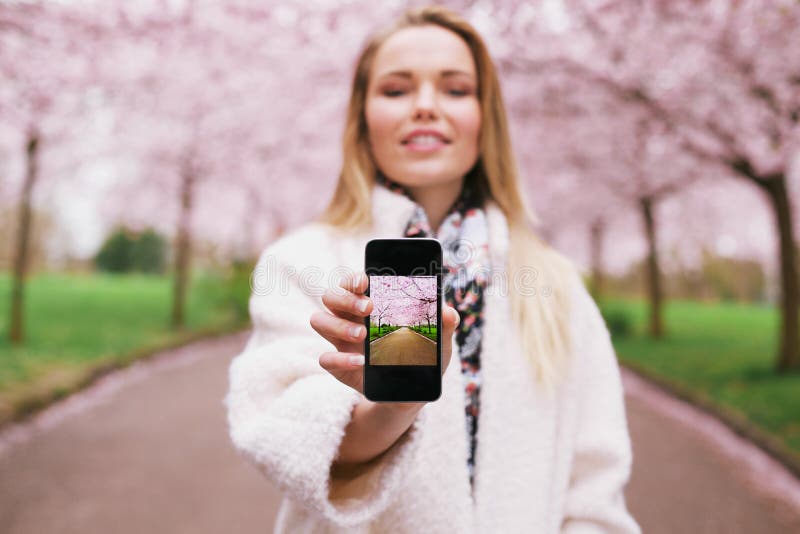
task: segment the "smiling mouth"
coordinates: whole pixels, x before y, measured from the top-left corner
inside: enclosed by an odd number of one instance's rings
[[[403,144],[404,148],[406,152],[423,154],[426,153],[432,153],[442,151],[450,144],[439,139],[436,142],[418,143],[411,141]]]
[[[409,140],[401,141],[401,144],[405,145],[424,146],[436,146],[449,144],[450,142],[446,140],[436,136],[424,135],[426,136],[417,136]]]

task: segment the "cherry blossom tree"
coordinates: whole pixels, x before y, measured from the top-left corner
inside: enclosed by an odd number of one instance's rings
[[[13,271],[8,339],[15,345],[24,341],[24,289],[28,271],[30,238],[32,233],[32,199],[44,170],[50,177],[75,163],[68,158],[59,157],[56,150],[70,136],[79,132],[80,117],[87,104],[86,98],[89,82],[96,76],[86,55],[79,53],[88,51],[101,35],[102,28],[93,21],[52,5],[37,4],[0,5],[0,71],[4,80],[3,89],[0,93],[0,115],[10,128],[19,133],[24,171],[19,193],[17,229],[13,255]],[[48,166],[43,160],[49,148],[53,152],[52,165]],[[59,65],[54,69],[48,68],[52,64]]]
[[[316,214],[330,198],[340,166],[340,143],[354,60],[366,35],[417,2],[340,2],[313,0],[269,6],[239,0],[113,1],[85,0],[81,2],[18,2],[0,4],[0,68],[6,82],[0,86],[0,154],[13,153],[12,172],[0,177],[0,190],[32,202],[79,187],[85,168],[102,168],[113,179],[100,207],[104,224],[152,225],[173,237],[175,276],[172,322],[180,326],[195,252],[207,242],[219,244],[221,257],[255,257],[270,239]],[[550,241],[573,232],[589,237],[595,294],[602,294],[602,262],[640,239],[650,273],[649,293],[655,317],[660,306],[659,275],[668,238],[688,248],[701,246],[698,219],[711,216],[686,202],[701,181],[754,184],[772,209],[779,246],[783,318],[780,369],[796,365],[798,295],[791,195],[790,161],[797,152],[798,76],[791,52],[799,47],[797,4],[787,0],[685,1],[560,0],[535,3],[489,1],[446,2],[478,27],[498,65],[521,176],[541,218],[539,230]],[[642,231],[618,230],[636,216]],[[682,212],[663,208],[677,203],[687,206]],[[675,239],[682,227],[692,239]],[[427,310],[418,299],[417,319]],[[613,241],[610,255],[600,244]]]
[[[371,315],[371,322],[380,326],[384,319],[393,324],[418,326],[423,318],[427,321],[429,331],[435,323],[437,298],[436,293],[436,277],[420,276],[370,276],[370,297],[374,304],[373,311]]]
[[[800,67],[795,52],[800,46],[800,5],[794,2],[752,0],[747,2],[644,2],[644,9],[620,2],[605,10],[587,8],[581,12],[597,47],[592,53],[592,66],[600,62],[604,69],[598,76],[586,57],[579,59],[582,71],[646,112],[679,139],[680,147],[697,158],[718,166],[726,176],[745,180],[763,192],[771,204],[780,245],[779,251],[782,292],[780,344],[776,366],[781,371],[800,367],[800,342],[797,325],[800,302],[792,205],[788,193],[788,170],[800,144]]]
[[[507,69],[538,74],[545,89],[532,91],[538,95],[561,91],[582,97],[612,96],[619,105],[638,111],[658,123],[666,135],[674,139],[669,149],[672,154],[686,154],[717,169],[716,176],[745,180],[763,193],[770,203],[778,236],[781,280],[781,341],[776,366],[779,371],[800,366],[800,341],[797,327],[799,299],[794,240],[793,208],[790,199],[789,169],[798,149],[798,124],[800,120],[800,73],[793,52],[800,47],[800,7],[796,2],[757,0],[734,2],[722,0],[696,1],[564,1],[561,34],[531,46],[520,39],[509,39],[509,48],[515,51],[500,60]],[[574,89],[592,87],[592,91]]]

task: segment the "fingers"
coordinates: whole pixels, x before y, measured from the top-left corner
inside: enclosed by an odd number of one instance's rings
[[[329,371],[346,370],[350,370],[359,368],[364,366],[365,357],[363,354],[336,352],[325,352],[320,355],[319,360],[320,365],[325,369]]]
[[[319,364],[335,378],[344,384],[363,394],[364,362],[364,355],[350,352],[325,352],[320,355],[319,360]]]
[[[370,298],[366,296],[356,294],[342,287],[338,287],[326,290],[322,297],[322,301],[327,308],[336,315],[350,320],[357,321],[362,319],[371,312],[372,303]]]
[[[312,314],[309,321],[312,328],[335,346],[341,350],[349,351],[343,343],[349,344],[349,349],[355,346],[351,344],[357,343],[363,339],[366,333],[366,329],[363,324],[359,324],[324,311],[317,311]]]
[[[339,286],[348,291],[358,294],[363,294],[366,290],[368,286],[368,278],[365,272],[358,272],[343,277]]]

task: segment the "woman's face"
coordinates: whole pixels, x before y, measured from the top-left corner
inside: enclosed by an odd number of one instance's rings
[[[468,45],[456,34],[436,25],[401,29],[386,40],[374,58],[367,92],[365,113],[372,153],[380,170],[390,178],[406,186],[438,185],[462,178],[477,161],[481,119],[476,68]]]

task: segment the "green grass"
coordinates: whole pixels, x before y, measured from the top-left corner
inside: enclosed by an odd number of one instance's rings
[[[434,341],[438,340],[437,339],[437,326],[432,326],[429,333],[427,325],[422,327],[409,327],[414,331]]]
[[[8,340],[10,289],[10,275],[0,272],[0,420],[28,396],[66,392],[92,369],[128,358],[130,353],[172,344],[193,332],[226,330],[247,323],[242,319],[241,305],[235,306],[232,286],[219,275],[206,274],[193,277],[185,312],[186,328],[182,331],[174,331],[169,326],[171,308],[172,280],[165,276],[96,274],[91,275],[41,274],[30,277],[25,289],[25,343],[19,347],[11,346]]]
[[[724,303],[710,304],[682,301],[669,301],[665,308],[666,336],[661,340],[655,341],[644,335],[647,319],[647,308],[645,302],[616,300],[604,305],[609,309],[621,310],[632,317],[633,333],[626,337],[614,337],[613,341],[620,360],[659,376],[690,391],[699,398],[721,406],[728,411],[745,418],[762,430],[777,437],[795,453],[800,453],[800,372],[780,376],[774,371],[779,331],[779,314],[773,307]]]
[[[391,325],[387,326],[385,325],[381,326],[379,333],[378,327],[374,325],[370,325],[370,343],[376,339],[394,331],[401,327],[397,325]]]
[[[377,326],[371,325],[370,328],[370,343],[376,339],[401,328],[401,326],[396,325],[382,326],[379,334]],[[427,326],[422,327],[410,326],[409,328],[435,341],[437,338],[437,331],[435,326],[432,326],[429,333]]]

